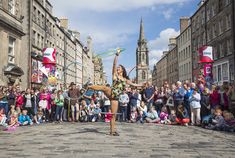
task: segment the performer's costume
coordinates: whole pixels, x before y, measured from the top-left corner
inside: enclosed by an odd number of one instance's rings
[[[111,93],[112,93],[111,99],[116,100],[118,100],[120,95],[121,95],[126,86],[126,82],[122,80],[121,81],[118,77],[117,79],[113,80],[113,84],[111,89]]]

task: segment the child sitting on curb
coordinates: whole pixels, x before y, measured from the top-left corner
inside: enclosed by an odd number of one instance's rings
[[[149,123],[159,123],[160,121],[160,117],[159,119],[158,114],[154,107],[152,107],[154,106],[150,107],[150,109],[146,116],[148,116],[146,118],[146,122]]]
[[[29,125],[33,125],[33,123],[29,116],[28,114],[27,116],[27,111],[28,110],[24,109],[23,108],[22,113],[19,117],[18,120],[20,125],[23,126]]]
[[[161,123],[164,124],[171,124],[171,122],[168,118],[169,116],[167,111],[167,107],[165,106],[163,106],[161,110],[160,117]]]
[[[179,105],[177,110],[176,121],[178,124],[188,126],[188,124],[190,121],[188,113],[186,109],[183,105]]]

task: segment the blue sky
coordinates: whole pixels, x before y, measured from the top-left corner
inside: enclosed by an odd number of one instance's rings
[[[93,48],[95,53],[98,54],[113,48],[122,47],[127,49],[119,58],[119,63],[125,66],[128,72],[136,63],[135,53],[136,53],[137,42],[139,35],[140,19],[143,17],[145,37],[148,42],[150,62],[150,69],[159,60],[163,50],[168,50],[168,41],[169,37],[176,36],[179,34],[179,20],[180,16],[191,16],[196,11],[199,0],[49,0],[53,6],[53,15],[59,17],[67,17],[69,20],[69,28],[74,29],[80,32],[82,41],[84,44],[87,36],[90,35],[93,40]],[[103,58],[104,66],[106,72],[108,76],[108,80],[110,80],[113,57],[106,58]],[[135,71],[132,71],[131,77],[135,76]]]

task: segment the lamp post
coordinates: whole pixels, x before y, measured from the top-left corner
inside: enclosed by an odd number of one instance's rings
[[[70,66],[73,64],[78,64],[82,66],[82,65],[79,61],[75,61],[73,62],[72,62],[63,68],[63,71],[61,75],[61,80],[64,80],[64,84],[66,84],[66,81],[67,77],[63,77],[67,74],[65,72],[69,67]]]

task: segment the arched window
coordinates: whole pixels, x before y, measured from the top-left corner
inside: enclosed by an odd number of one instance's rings
[[[142,54],[142,60],[144,63],[145,59],[145,54]]]
[[[142,79],[146,79],[146,72],[144,71],[142,71]]]

